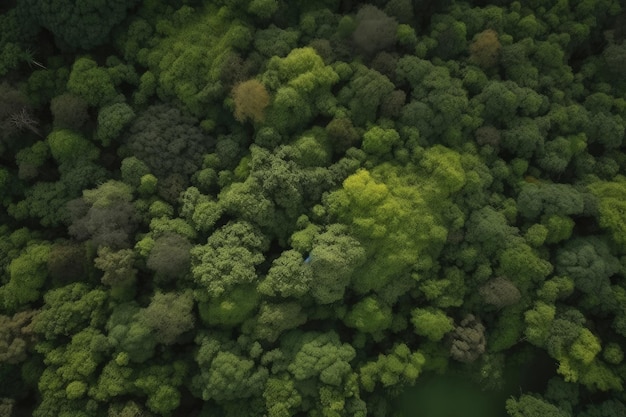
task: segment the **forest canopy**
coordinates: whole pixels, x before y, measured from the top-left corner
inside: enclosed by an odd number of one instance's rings
[[[229,417],[402,417],[398,394],[437,375],[454,375],[487,391],[508,394],[498,407],[510,417],[590,417],[626,415],[626,83],[626,10],[619,0],[561,1],[305,0],[19,0],[0,4],[0,417],[224,416]],[[532,364],[533,384],[517,376]]]

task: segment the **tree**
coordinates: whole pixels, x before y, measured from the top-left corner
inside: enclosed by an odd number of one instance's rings
[[[444,14],[435,15],[431,25],[433,29],[430,36],[436,41],[434,50],[435,56],[445,60],[452,59],[461,53],[467,50],[467,28],[464,22],[456,20],[452,16]]]
[[[540,214],[552,215],[569,216],[583,213],[584,206],[584,195],[575,188],[568,184],[537,184],[525,183],[517,198],[517,204],[520,214],[525,217],[531,219],[537,218]]]
[[[393,318],[391,307],[384,302],[375,297],[367,297],[355,304],[347,314],[344,320],[347,326],[354,328],[363,333],[377,334],[391,327]]]
[[[127,184],[135,188],[139,188],[141,185],[143,177],[150,174],[150,171],[146,164],[137,158],[133,156],[122,159],[121,166],[120,168],[122,180]]]
[[[58,242],[51,247],[48,258],[48,272],[50,277],[57,283],[67,283],[80,280],[85,277],[88,267],[86,249],[84,245],[67,242]]]
[[[483,251],[487,254],[492,254],[510,245],[515,241],[519,233],[518,229],[509,225],[505,216],[491,207],[487,206],[472,212],[466,226],[467,231],[465,238],[468,242],[481,245]]]
[[[94,266],[104,272],[101,281],[104,284],[113,287],[118,287],[131,286],[135,283],[137,272],[134,266],[136,261],[134,253],[132,249],[113,250],[106,246],[98,248],[98,255],[94,260]]]
[[[19,132],[18,126],[16,126],[12,119],[14,115],[18,115],[24,109],[30,109],[27,97],[19,90],[5,82],[0,85],[0,92],[3,98],[0,102],[0,126],[1,130],[0,137],[0,155],[4,152],[6,143]]]
[[[24,249],[22,253],[11,261],[8,267],[8,271],[10,279],[7,284],[0,288],[0,298],[3,308],[9,311],[17,311],[17,308],[25,304],[33,302],[40,298],[40,289],[44,286],[47,276],[47,261],[51,246],[48,242],[33,242]]]
[[[474,361],[484,353],[486,345],[486,341],[484,333],[485,329],[484,325],[474,316],[469,314],[455,327],[451,337],[452,342],[450,350],[450,354],[452,358],[459,361],[468,363]]]
[[[266,275],[258,285],[258,291],[262,294],[269,296],[293,297],[297,298],[301,297],[309,291],[312,285],[313,275],[311,267],[305,262],[301,253],[295,250],[288,250],[282,252],[280,256],[273,261],[271,266]]]
[[[128,148],[131,154],[146,164],[151,174],[155,175],[158,179],[163,180],[175,174],[180,175],[186,180],[201,167],[203,155],[213,146],[213,141],[202,132],[197,124],[197,120],[182,113],[177,109],[167,105],[159,104],[150,107],[139,115],[129,128]]]
[[[256,339],[268,340],[271,344],[276,341],[282,333],[288,330],[298,327],[307,322],[307,316],[302,310],[301,306],[294,302],[289,302],[285,303],[262,303],[254,325],[252,336]]]
[[[220,404],[235,400],[239,401],[252,398],[258,398],[262,393],[269,374],[267,369],[258,365],[252,360],[240,354],[236,348],[229,349],[229,345],[223,345],[217,340],[205,336],[199,342],[200,346],[196,354],[195,359],[201,370],[200,374],[193,377],[192,386],[205,401],[213,400]]]
[[[83,126],[89,117],[88,112],[88,103],[82,98],[76,95],[69,93],[65,93],[61,95],[54,97],[50,103],[50,107],[53,117],[53,124],[56,129],[68,129],[76,131],[80,131]]]
[[[419,351],[413,352],[408,348],[406,344],[395,344],[393,348],[386,354],[379,354],[376,361],[370,361],[361,366],[359,373],[359,380],[366,391],[370,392],[374,391],[376,384],[379,383],[385,388],[392,389],[399,385],[401,386],[413,384],[421,372],[426,360],[425,356]]]
[[[537,301],[531,310],[526,311],[524,315],[526,324],[525,335],[529,342],[537,346],[543,346],[549,335],[550,327],[554,319],[556,312],[554,305],[546,303],[542,301]]]
[[[113,360],[111,360],[103,365],[97,380],[90,387],[88,393],[90,397],[98,401],[104,401],[111,402],[113,398],[128,394],[135,393],[136,389],[134,385],[134,381],[136,372],[128,365],[129,357],[127,353],[123,352],[117,354]],[[136,407],[130,407],[128,403],[124,408],[132,409]],[[110,407],[110,412],[117,407]],[[127,417],[123,414],[118,417]],[[134,417],[141,417],[142,415],[136,416],[131,414]]]
[[[264,260],[263,251],[267,250],[267,243],[264,237],[257,228],[247,222],[240,221],[229,223],[219,229],[207,239],[207,244],[193,248],[191,252],[192,258],[192,271],[193,277],[197,284],[212,297],[217,297],[239,285],[249,284],[257,281],[258,277],[255,267]]]
[[[83,57],[76,60],[73,65],[67,84],[68,91],[77,96],[85,100],[90,106],[99,107],[113,102],[118,99],[118,95],[111,77],[109,73],[105,68],[99,67],[95,61],[87,57]]]
[[[158,341],[163,344],[170,345],[177,341],[180,335],[192,329],[194,325],[194,318],[192,311],[194,304],[193,296],[190,290],[182,293],[168,293],[156,292],[152,298],[150,304],[139,312],[138,319],[140,324],[148,327],[154,331]]]
[[[599,181],[591,184],[587,187],[598,199],[598,214],[600,226],[606,229],[610,232],[613,239],[621,248],[626,248],[626,224],[624,212],[625,202],[624,197],[626,194],[626,178],[620,175],[612,181]]]
[[[134,302],[129,302],[118,305],[113,310],[106,325],[108,331],[107,338],[108,343],[113,347],[118,354],[126,354],[129,360],[138,363],[143,363],[153,356],[155,348],[158,342],[155,334],[151,328],[139,322],[140,307]]]
[[[176,234],[166,234],[156,239],[153,247],[148,257],[146,265],[157,274],[156,278],[170,281],[184,276],[189,272],[191,258],[190,251],[192,246],[187,239],[180,235]]]
[[[59,165],[74,166],[87,161],[92,161],[98,158],[99,154],[99,150],[90,142],[81,135],[77,133],[67,130],[54,130],[47,138],[47,142],[49,146],[52,157],[56,160]]]
[[[0,363],[17,364],[27,359],[36,339],[32,323],[33,319],[38,313],[36,310],[26,310],[14,314],[13,316],[0,315]]]
[[[617,258],[612,254],[606,241],[597,237],[590,236],[585,238],[578,238],[568,241],[557,253],[555,261],[556,270],[558,274],[567,276],[573,279],[576,288],[588,296],[587,301],[595,305],[603,305],[607,307],[614,307],[616,301],[611,288],[611,277],[620,270],[620,264]]]
[[[109,146],[113,140],[117,138],[120,134],[135,118],[135,114],[132,108],[127,103],[115,103],[101,108],[98,114],[98,124],[96,132],[96,138],[105,146]]]
[[[40,173],[40,169],[48,159],[50,155],[50,150],[48,144],[43,141],[38,141],[30,147],[21,150],[14,156],[19,167],[18,175],[21,180],[31,180],[37,177]]]
[[[306,333],[297,344],[293,360],[288,366],[289,372],[299,381],[306,380],[311,378],[318,379],[322,383],[337,387],[341,386],[352,372],[352,369],[349,362],[355,357],[356,353],[353,347],[346,343],[341,343],[337,334],[333,331],[319,334],[313,333]]]
[[[504,277],[497,277],[492,279],[479,288],[479,293],[486,303],[494,306],[499,309],[508,306],[515,304],[520,300],[521,294],[518,288],[512,283]]]
[[[400,140],[399,134],[393,129],[384,129],[378,126],[374,126],[367,131],[363,136],[363,142],[362,146],[363,150],[370,154],[380,157],[384,157],[391,152],[393,146],[397,144]]]
[[[97,289],[92,289],[84,283],[74,283],[63,287],[48,291],[44,297],[44,305],[40,313],[34,320],[33,325],[36,332],[43,335],[49,341],[62,337],[69,337],[90,326],[97,327],[103,324],[106,319],[106,313],[105,303],[108,297],[105,291]]]
[[[365,262],[365,252],[357,240],[351,237],[344,226],[336,224],[330,226],[313,241],[313,248],[310,253],[310,267],[312,271],[311,294],[319,304],[328,304],[341,300],[356,268]]]
[[[376,121],[378,109],[383,99],[389,95],[395,88],[394,84],[385,76],[376,71],[363,66],[358,66],[356,71],[350,82],[339,95],[340,99],[346,97],[345,103],[350,107],[352,122],[357,126],[362,126],[369,122]]]
[[[181,360],[163,365],[153,365],[142,368],[139,372],[134,382],[134,386],[138,388],[143,394],[147,396],[146,406],[152,411],[160,415],[169,415],[180,405],[181,395],[179,388],[183,383],[188,372],[188,364]]]
[[[235,117],[238,121],[243,123],[246,119],[250,119],[255,123],[259,123],[263,122],[265,109],[269,104],[270,100],[269,94],[263,84],[257,80],[253,79],[236,84],[233,88],[232,95],[235,106]]]
[[[391,47],[396,42],[396,32],[398,24],[394,18],[390,17],[384,12],[372,5],[364,5],[358,11],[355,19],[357,24],[352,36],[355,43],[364,53],[371,55],[378,51]]]
[[[272,376],[267,380],[263,394],[268,417],[287,417],[292,415],[292,409],[299,407],[302,401],[302,397],[296,389],[294,381],[286,373],[276,377]]]
[[[494,66],[498,63],[501,46],[499,41],[497,32],[492,29],[488,29],[475,36],[474,40],[470,46],[470,61],[478,65],[483,68],[489,68]]]
[[[542,399],[536,396],[525,394],[519,397],[519,399],[511,398],[506,401],[506,411],[510,417],[537,417],[541,416],[550,417],[568,417],[569,413]]]
[[[248,6],[248,12],[253,14],[257,16],[262,19],[267,19],[271,18],[274,13],[278,10],[279,4],[277,0],[251,0]]]
[[[281,57],[287,56],[289,52],[296,48],[300,36],[300,32],[292,28],[282,29],[271,23],[268,28],[256,31],[254,39],[254,48],[266,57],[276,56]]]
[[[74,48],[90,49],[106,42],[109,34],[113,27],[120,23],[126,16],[128,10],[138,2],[134,0],[128,2],[121,0],[108,0],[102,3],[77,4],[66,0],[29,0],[20,5],[44,27],[53,33],[60,44],[64,44]]]
[[[624,403],[614,399],[610,399],[599,404],[589,404],[585,407],[584,411],[577,415],[580,417],[599,417],[607,415],[620,415],[626,412],[626,406],[623,404]]]
[[[446,334],[454,329],[454,324],[452,318],[448,317],[442,310],[430,307],[426,308],[416,308],[411,313],[411,323],[414,325],[415,333],[425,337],[432,341],[440,341]]]
[[[253,315],[257,311],[260,297],[254,290],[253,285],[239,285],[233,289],[216,297],[201,293],[195,293],[198,300],[198,310],[200,317],[204,323],[209,325],[229,328],[234,327],[243,323]]]
[[[323,60],[312,47],[294,49],[284,58],[274,57],[270,59],[262,79],[264,85],[276,92],[272,103],[268,110],[266,122],[282,134],[287,134],[299,129],[300,130],[320,112],[326,115],[331,115],[335,112],[336,100],[331,92],[331,87],[339,81],[339,77],[332,67],[325,65]]]
[[[506,277],[523,293],[533,286],[541,282],[553,271],[554,267],[551,263],[540,256],[539,252],[524,243],[520,243],[512,246],[501,252],[498,258],[499,264],[498,273]]]
[[[88,384],[95,379],[99,365],[104,359],[109,348],[105,336],[96,329],[89,327],[73,335],[67,344],[54,348],[49,345],[42,346],[45,356],[44,362],[47,366],[41,375],[38,386],[42,398],[32,416],[59,415],[71,415],[89,417],[96,415],[98,406],[93,404],[89,413],[84,412],[87,401],[84,397],[86,393]]]
[[[113,249],[123,248],[129,245],[130,239],[137,220],[134,207],[131,203],[133,198],[130,186],[121,182],[112,180],[101,184],[97,189],[84,190],[82,199],[74,200],[68,205],[73,221],[68,229],[70,234],[80,240],[85,240],[89,239],[98,246],[107,246]]]

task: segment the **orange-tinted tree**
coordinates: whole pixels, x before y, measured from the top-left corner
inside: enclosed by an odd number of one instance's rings
[[[252,79],[236,84],[232,91],[232,95],[235,106],[235,117],[239,122],[243,122],[248,119],[252,119],[256,123],[264,121],[265,110],[269,103],[270,99],[269,95],[264,85],[258,80]]]
[[[478,34],[477,34],[474,40],[470,46],[470,60],[481,67],[486,68],[495,66],[498,62],[501,46],[497,32],[492,29],[488,29]]]

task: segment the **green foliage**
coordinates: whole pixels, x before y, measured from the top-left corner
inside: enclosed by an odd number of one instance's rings
[[[406,344],[396,344],[387,355],[379,354],[377,360],[369,362],[362,366],[359,373],[359,378],[362,385],[365,390],[370,392],[374,390],[376,384],[379,383],[385,388],[389,389],[400,384],[405,385],[413,384],[419,375],[426,360],[423,354],[419,352],[413,352],[408,348]]]
[[[577,289],[588,295],[594,304],[612,305],[614,301],[610,279],[620,268],[618,259],[612,255],[606,242],[597,238],[590,237],[585,239],[580,238],[570,240],[563,248],[558,251],[555,262],[558,273],[572,278]]]
[[[154,294],[149,305],[139,313],[138,320],[141,325],[150,328],[154,333],[159,342],[167,345],[172,344],[177,340],[180,335],[192,329],[194,325],[194,318],[192,312],[194,304],[191,290],[180,294],[172,293],[164,293],[158,292]]]
[[[347,178],[343,184],[343,188],[329,195],[326,201],[330,211],[341,221],[349,225],[351,232],[360,239],[367,252],[368,260],[355,274],[355,290],[364,293],[372,289],[380,289],[391,281],[393,277],[403,276],[413,267],[426,270],[430,267],[429,260],[440,250],[436,242],[443,243],[446,232],[436,208],[438,203],[436,195],[446,195],[462,184],[463,171],[454,154],[442,147],[428,152],[422,161],[421,174],[425,180],[417,186],[411,178],[417,168],[411,167],[405,169],[390,165],[381,165],[371,173],[365,170],[361,170]]]
[[[8,266],[9,281],[4,286],[0,287],[0,300],[2,300],[2,307],[7,311],[17,311],[17,308],[25,304],[37,301],[41,295],[39,290],[44,286],[47,276],[47,259],[50,252],[51,245],[47,242],[33,243],[27,247],[21,254],[10,262]]]
[[[384,156],[390,153],[393,146],[399,142],[400,138],[399,134],[394,129],[383,129],[377,126],[375,126],[366,132],[363,137],[363,150],[370,154],[377,156]]]
[[[102,108],[98,114],[98,126],[96,132],[96,138],[105,146],[110,145],[111,141],[117,138],[126,126],[127,126],[132,122],[135,117],[135,113],[131,107],[125,103],[117,103]]]
[[[217,297],[212,297],[205,301],[208,298],[203,294],[199,296],[200,301],[198,307],[200,317],[204,323],[215,326],[233,327],[242,323],[252,315],[258,307],[259,299],[258,295],[253,291],[249,285],[239,285],[227,293]]]
[[[77,163],[77,161],[92,160],[96,159],[99,155],[98,150],[88,141],[79,134],[66,130],[56,130],[51,133],[47,139],[51,154],[56,161],[60,164],[67,165],[72,165]]]
[[[54,34],[59,43],[75,48],[88,49],[105,43],[113,27],[121,22],[126,16],[128,9],[132,8],[137,1],[108,0],[102,3],[94,3],[78,4],[65,0],[28,0],[23,6],[28,9],[29,13],[44,27]]]
[[[206,245],[196,247],[192,249],[192,272],[195,282],[212,297],[217,297],[236,286],[256,282],[257,278],[255,267],[264,260],[263,252],[267,246],[264,236],[253,226],[246,222],[234,222],[226,225],[219,229],[208,238]]]
[[[133,302],[118,305],[112,313],[106,325],[108,331],[107,340],[109,344],[113,347],[118,354],[126,354],[129,360],[139,363],[143,363],[153,356],[155,348],[158,342],[155,334],[151,328],[139,322],[140,312],[140,308]]]
[[[270,377],[267,381],[263,395],[268,413],[268,417],[286,417],[292,415],[290,410],[301,405],[302,397],[295,388],[294,381],[284,374],[282,377]]]
[[[311,267],[305,263],[302,256],[298,251],[292,250],[282,251],[280,256],[274,260],[267,274],[258,285],[258,291],[265,295],[271,296],[292,297],[299,298],[308,292],[311,287],[313,278],[313,271]]]
[[[377,333],[386,330],[391,326],[393,318],[391,308],[384,303],[373,297],[367,297],[355,304],[353,308],[349,311],[344,320],[349,327],[355,328],[361,332],[366,333]]]
[[[569,415],[568,413],[560,409],[554,405],[540,398],[527,394],[523,394],[519,399],[511,398],[506,401],[506,410],[509,416],[514,417],[531,417],[535,416],[558,417],[565,417]]]
[[[130,136],[128,140],[128,147],[132,154],[147,165],[153,175],[160,179],[164,179],[176,174],[181,175],[186,178],[192,174],[200,167],[203,155],[211,145],[210,141],[197,126],[194,118],[185,115],[175,108],[164,105],[153,105],[140,114],[130,127]]]
[[[281,334],[287,330],[293,329],[305,323],[307,319],[306,315],[302,310],[301,306],[293,302],[274,304],[266,303],[262,304],[258,314],[258,318],[252,333],[253,337],[271,342],[275,342]]]
[[[352,371],[352,369],[349,363],[355,356],[355,349],[350,345],[345,343],[341,343],[337,334],[333,330],[331,332],[320,334],[309,333],[303,336],[296,351],[293,361],[289,364],[288,369],[291,374],[299,381],[311,378],[318,378],[322,383],[334,386],[339,386],[344,383]]]
[[[614,181],[605,181],[593,183],[588,186],[589,190],[599,199],[598,206],[598,214],[600,226],[609,230],[614,241],[624,249],[626,242],[624,238],[624,227],[626,227],[626,221],[624,218],[624,195],[626,183],[626,179],[621,176],[617,176]]]
[[[182,6],[179,18],[171,22],[160,21],[156,28],[162,35],[150,49],[135,57],[143,66],[148,67],[158,82],[158,95],[162,100],[182,103],[187,110],[197,117],[202,117],[213,113],[214,101],[223,94],[223,86],[219,78],[221,67],[229,53],[234,50],[245,50],[252,40],[252,30],[223,10],[220,14],[213,5],[202,9],[194,10],[187,6]]]
[[[330,225],[327,230],[316,237],[313,242],[313,248],[310,253],[310,267],[312,271],[311,294],[319,304],[328,304],[341,300],[355,270],[358,266],[362,265],[365,259],[365,252],[357,240],[351,237],[347,232],[346,228],[341,225]]]
[[[394,84],[385,76],[376,71],[363,66],[357,66],[355,73],[350,82],[339,94],[339,98],[349,107],[353,124],[359,126],[363,126],[368,122],[376,120],[378,109],[381,104],[383,99],[394,90]]]
[[[112,180],[101,184],[97,189],[84,190],[82,199],[72,201],[69,207],[73,220],[68,232],[79,240],[89,239],[98,246],[107,246],[113,248],[122,248],[127,246],[136,221],[135,209],[131,203],[132,197],[131,188],[124,183]]]
[[[22,149],[16,154],[15,158],[19,168],[18,175],[20,179],[29,180],[38,176],[40,169],[50,156],[50,149],[47,143],[43,141],[38,141],[31,147]]]
[[[224,349],[220,351],[220,343],[216,340],[205,337],[199,342],[200,346],[196,355],[196,361],[201,368],[200,374],[194,377],[192,383],[200,392],[204,401],[213,400],[219,403],[224,403],[230,401],[247,399],[261,394],[268,377],[268,370],[255,364],[255,362],[235,352]]]
[[[624,416],[624,341],[626,326],[624,183],[625,67],[626,14],[618,0],[483,2],[390,0],[386,2],[242,0],[63,1],[59,0],[5,1],[0,10],[0,224],[0,381],[0,414],[64,417],[214,415],[229,417],[374,417],[395,415],[398,395],[425,372],[452,373],[489,389],[510,391],[517,368],[546,361],[545,373],[532,373],[536,393],[529,394],[527,384],[504,407],[510,416]],[[446,399],[454,403],[453,386],[446,386]]]
[[[454,329],[453,320],[449,317],[441,310],[433,308],[417,308],[412,311],[411,316],[411,321],[414,326],[416,334],[426,337],[430,340],[435,341],[439,341],[449,332]]]
[[[112,79],[109,73],[106,69],[101,67],[93,60],[87,57],[83,57],[76,60],[72,68],[67,84],[67,89],[72,93],[86,101],[91,106],[99,107],[110,103],[117,100],[117,93]]]
[[[65,336],[70,336],[89,326],[96,327],[104,323],[106,315],[105,303],[108,295],[103,290],[93,289],[82,283],[75,283],[67,286],[55,289],[45,293],[43,308],[34,320],[33,325],[36,332],[42,334],[48,341]]]

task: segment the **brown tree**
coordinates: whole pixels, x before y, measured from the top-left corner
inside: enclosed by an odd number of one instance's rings
[[[263,122],[266,108],[269,105],[270,97],[264,85],[259,81],[255,79],[251,79],[237,84],[232,91],[232,95],[235,106],[235,117],[238,121],[243,123],[246,119],[251,119],[256,123]]]
[[[355,45],[365,53],[371,56],[376,52],[393,46],[396,40],[396,35],[398,24],[394,18],[389,16],[384,12],[372,5],[365,5],[359,9],[356,16],[357,26],[352,35]]]
[[[27,359],[28,351],[32,346],[35,340],[35,337],[32,325],[32,319],[39,311],[27,310],[16,313],[12,317],[0,315],[0,363],[16,364]]]
[[[505,307],[516,303],[521,299],[521,294],[518,288],[511,282],[505,278],[501,277],[497,277],[480,286],[479,293],[485,302],[499,308]]]
[[[491,29],[488,29],[476,35],[473,42],[470,46],[470,61],[478,65],[483,68],[487,68],[495,66],[498,62],[500,53],[501,46],[497,32]]]
[[[471,314],[468,314],[453,331],[451,335],[452,342],[450,350],[450,354],[452,358],[461,362],[469,363],[474,361],[484,353],[486,345],[486,339],[484,334],[485,328],[477,318]]]
[[[89,118],[88,109],[88,103],[82,98],[76,95],[70,93],[66,93],[55,97],[51,100],[50,107],[53,117],[53,123],[54,127],[79,131]]]

